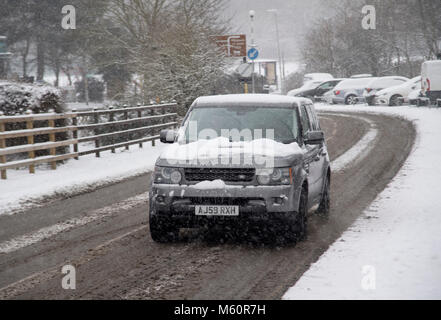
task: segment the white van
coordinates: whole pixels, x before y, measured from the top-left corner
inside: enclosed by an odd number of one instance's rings
[[[430,99],[431,103],[435,104],[437,101],[437,99],[441,99],[441,60],[435,60],[433,61],[427,61],[422,64],[422,94]]]

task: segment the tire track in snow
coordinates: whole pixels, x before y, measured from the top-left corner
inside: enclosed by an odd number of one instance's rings
[[[7,254],[34,244],[57,235],[62,232],[65,232],[77,227],[83,226],[90,223],[113,215],[121,211],[126,211],[131,209],[140,205],[148,200],[148,192],[129,198],[118,203],[95,210],[90,214],[85,216],[73,218],[68,220],[48,227],[42,228],[32,233],[26,234],[1,243],[0,244],[0,254]]]
[[[351,116],[338,114],[338,116],[359,119],[370,124],[370,129],[358,142],[342,155],[336,159],[331,163],[331,168],[334,172],[338,172],[343,170],[349,166],[355,164],[363,159],[373,148],[375,144],[376,139],[378,135],[378,129],[375,123],[369,119],[364,117],[356,116]],[[323,115],[331,116],[334,114],[320,114]]]

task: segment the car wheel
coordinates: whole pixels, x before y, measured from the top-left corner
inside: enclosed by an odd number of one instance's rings
[[[357,104],[357,99],[356,95],[349,95],[345,100],[345,104],[348,105],[353,105]]]
[[[168,219],[155,216],[151,216],[149,221],[151,238],[156,242],[161,243],[168,243],[177,241],[179,237],[179,228],[175,227],[172,222]]]
[[[300,198],[299,210],[297,218],[295,224],[294,229],[295,237],[297,241],[302,241],[306,240],[307,234],[307,220],[308,200],[308,196],[306,188],[303,188]]]
[[[401,105],[400,98],[402,98],[402,96],[400,95],[395,95],[391,97],[390,101],[389,106],[399,106]]]
[[[324,189],[321,202],[320,203],[319,207],[316,212],[317,214],[325,216],[328,216],[330,211],[330,177],[328,176],[326,177]]]

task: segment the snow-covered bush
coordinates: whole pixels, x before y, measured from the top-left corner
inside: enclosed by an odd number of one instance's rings
[[[0,81],[0,111],[6,116],[20,115],[25,114],[29,109],[34,114],[43,113],[47,113],[53,110],[58,113],[66,112],[66,107],[61,97],[61,92],[57,88],[43,84],[30,84],[5,81]],[[23,122],[19,123],[6,123],[6,131],[26,129],[26,123]],[[8,147],[25,144],[27,143],[26,138],[15,138],[6,140]],[[47,142],[50,138],[46,135],[35,136],[35,143]],[[56,141],[67,139],[67,133],[56,133]],[[34,127],[47,126],[47,121],[34,121]],[[66,125],[66,120],[61,119],[54,122],[57,127]],[[37,156],[49,154],[47,150],[36,151]],[[56,150],[61,153],[66,152],[67,148],[61,147]],[[11,159],[23,158],[23,156],[17,155],[7,157]]]
[[[7,115],[16,115],[25,114],[27,110],[31,110],[34,113],[45,113],[52,109],[56,112],[59,113],[66,111],[65,106],[62,100],[60,90],[51,86],[43,84],[30,84],[4,81],[0,81],[0,111]]]

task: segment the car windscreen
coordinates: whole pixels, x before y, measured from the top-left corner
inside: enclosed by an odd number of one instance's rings
[[[182,142],[187,143],[199,140],[209,140],[221,137],[227,138],[231,141],[249,141],[263,139],[271,139],[275,141],[287,144],[297,142],[299,130],[298,125],[298,117],[296,108],[261,107],[237,106],[233,107],[198,107],[193,109],[190,113],[184,125],[183,135],[178,139]]]

